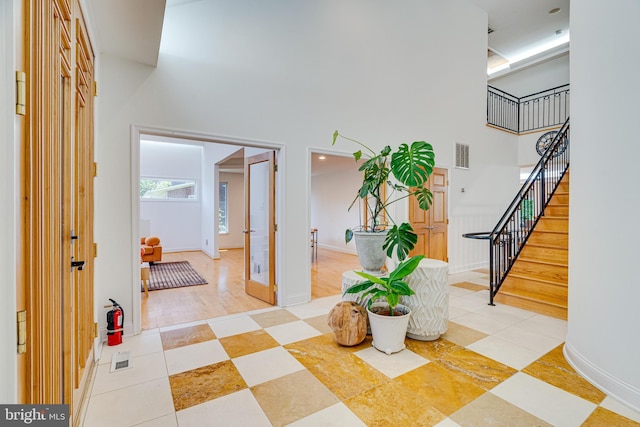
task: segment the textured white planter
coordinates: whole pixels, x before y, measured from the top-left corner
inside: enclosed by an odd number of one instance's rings
[[[364,272],[374,275],[380,275],[382,274],[381,270],[385,265],[387,257],[383,247],[387,232],[386,231],[373,233],[371,232],[358,231],[354,233],[355,242],[359,260]]]
[[[375,311],[388,310],[389,307],[387,303],[374,303],[368,311],[369,319],[373,341],[372,344],[374,348],[389,355],[400,351],[405,348],[405,337],[410,317],[410,309],[402,304],[396,305],[396,311],[400,311],[405,314],[397,316],[378,315]]]

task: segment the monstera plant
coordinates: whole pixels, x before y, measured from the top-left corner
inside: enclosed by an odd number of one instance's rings
[[[387,208],[392,204],[409,197],[416,197],[419,207],[426,211],[432,205],[433,195],[425,185],[435,166],[435,155],[432,145],[424,141],[416,141],[410,144],[403,143],[394,151],[390,146],[386,146],[378,153],[362,142],[342,135],[336,130],[333,135],[333,146],[340,137],[363,148],[353,153],[355,160],[366,159],[359,169],[363,174],[362,184],[349,208],[350,209],[361,200],[366,209],[368,221],[366,226],[359,226],[359,230],[373,233],[387,231],[383,246],[387,256],[392,257],[394,253],[400,261],[404,260],[417,243],[417,236],[409,223],[403,222],[399,224],[394,221]],[[345,231],[345,241],[349,242],[353,237],[355,229],[351,228]]]

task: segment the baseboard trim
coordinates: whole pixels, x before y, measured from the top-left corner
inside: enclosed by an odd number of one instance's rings
[[[574,348],[568,341],[564,346],[563,351],[565,357],[568,362],[580,375],[597,388],[634,410],[640,413],[640,389],[629,384],[613,376],[594,365]]]

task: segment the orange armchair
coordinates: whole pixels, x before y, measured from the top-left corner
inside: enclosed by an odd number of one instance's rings
[[[152,263],[161,261],[162,257],[162,247],[160,244],[160,239],[154,235],[149,237],[141,237],[141,247],[140,251],[141,257],[141,262],[147,262]]]

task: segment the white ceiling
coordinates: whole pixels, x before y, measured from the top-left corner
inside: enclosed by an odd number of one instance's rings
[[[86,0],[94,31],[101,53],[105,53],[153,66],[157,65],[165,9],[178,6],[184,3],[208,0]],[[557,37],[556,31],[561,30],[566,33],[569,29],[569,0],[471,0],[489,14],[489,27],[495,31],[489,35],[489,48],[505,58],[510,59],[543,42],[552,40]],[[547,12],[554,8],[561,8],[560,12],[550,16]]]

